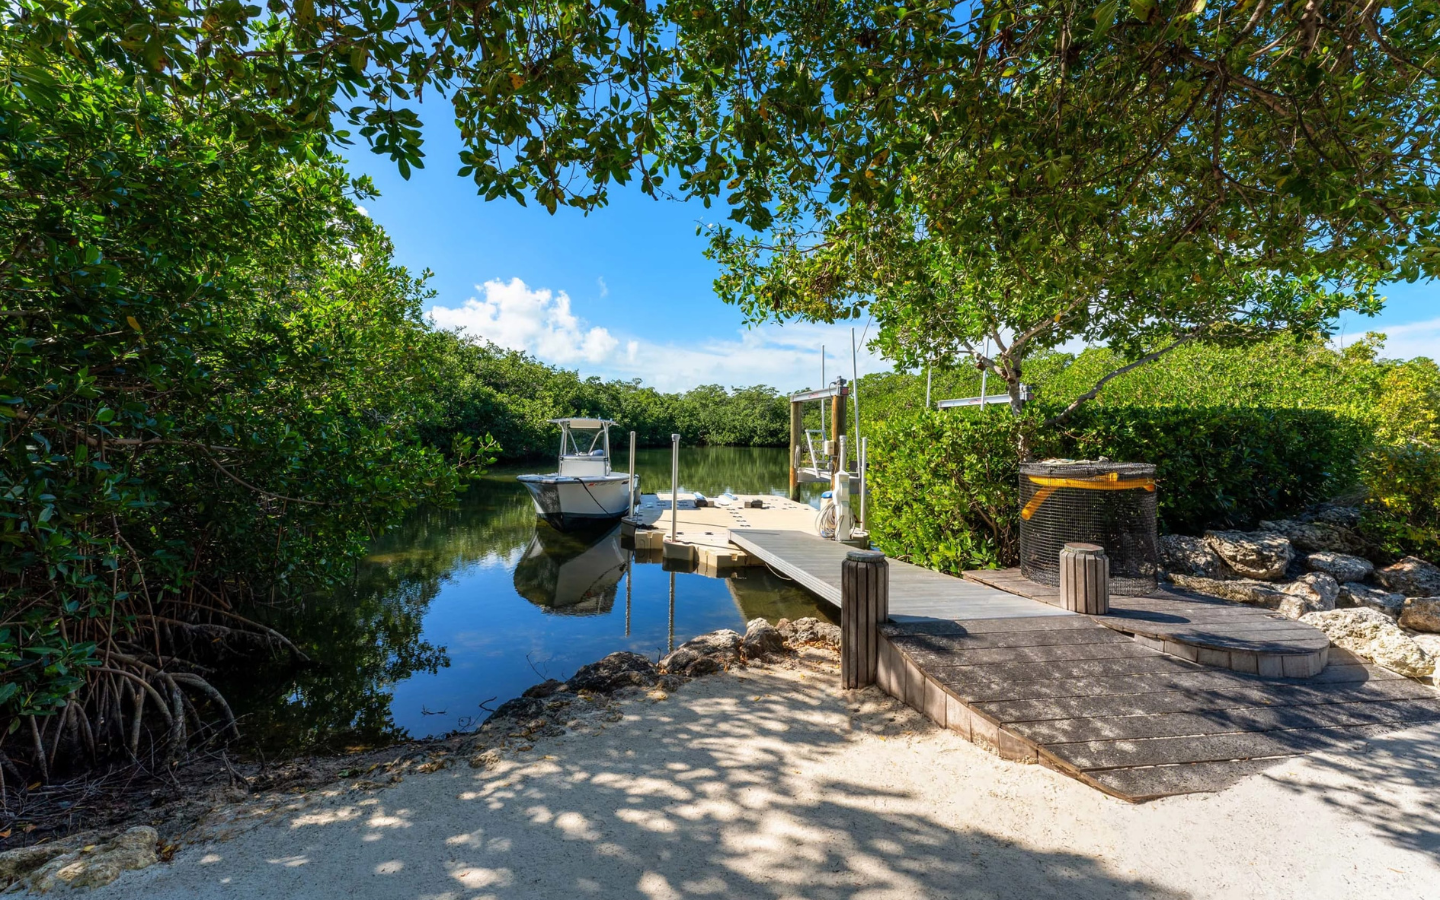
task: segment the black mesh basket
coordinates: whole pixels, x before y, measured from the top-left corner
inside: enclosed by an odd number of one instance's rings
[[[1084,542],[1102,545],[1109,559],[1111,593],[1123,595],[1142,595],[1155,590],[1159,567],[1156,519],[1155,466],[1148,464],[1058,460],[1020,465],[1020,497],[1021,501],[1020,550],[1022,574],[1034,583],[1059,586],[1059,552],[1067,542]]]

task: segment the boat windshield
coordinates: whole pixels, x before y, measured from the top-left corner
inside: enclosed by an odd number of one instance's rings
[[[562,456],[574,456],[583,457],[608,455],[604,440],[605,432],[604,427],[594,428],[581,428],[568,426],[563,429],[562,442]]]

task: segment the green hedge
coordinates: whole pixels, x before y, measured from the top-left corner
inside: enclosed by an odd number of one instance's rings
[[[882,423],[871,430],[869,524],[874,542],[889,554],[944,571],[1013,564],[1018,554],[1018,438],[1024,429],[1036,455],[1154,462],[1157,466],[1161,531],[1195,534],[1209,527],[1252,527],[1258,520],[1290,514],[1357,483],[1357,460],[1368,436],[1356,422],[1326,411],[1297,409],[1141,407],[1086,407],[1059,432],[1038,426],[1048,411],[1036,405],[1025,420],[1016,422],[1005,408],[918,413]]]

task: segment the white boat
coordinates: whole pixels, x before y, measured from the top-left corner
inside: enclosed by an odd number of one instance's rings
[[[612,610],[615,601],[618,583],[625,574],[629,554],[621,547],[618,527],[612,526],[608,532],[589,532],[583,535],[559,533],[545,526],[538,526],[524,557],[514,570],[513,581],[517,593],[549,613],[564,615],[602,615]]]
[[[544,475],[522,475],[517,478],[529,490],[537,514],[553,527],[562,531],[598,526],[617,519],[629,513],[638,494],[638,476],[612,473],[609,431],[614,421],[592,418],[562,418],[549,421],[561,427],[561,444],[557,472]]]

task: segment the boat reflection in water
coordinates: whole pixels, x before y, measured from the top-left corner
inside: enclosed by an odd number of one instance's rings
[[[536,530],[522,559],[515,568],[513,579],[515,590],[528,601],[553,614],[581,616],[603,615],[613,608],[619,583],[626,571],[629,554],[620,544],[620,530],[618,526],[587,531],[561,532],[542,522],[537,522]]]

